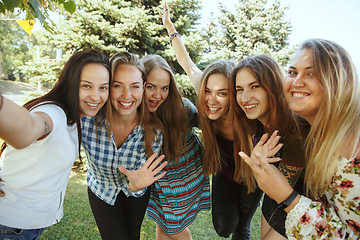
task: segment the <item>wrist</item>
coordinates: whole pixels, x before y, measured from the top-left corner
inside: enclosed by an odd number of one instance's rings
[[[285,200],[278,204],[277,210],[278,209],[285,210],[286,212],[285,208],[286,210],[294,201],[299,195],[294,189],[292,192]],[[289,212],[291,210],[290,208]]]
[[[166,25],[166,29],[169,35],[171,34],[170,31],[172,31],[172,34],[174,32],[175,28],[173,24],[168,24],[170,25]]]
[[[129,182],[128,188],[129,186],[130,191],[135,192],[139,191],[141,189],[138,189],[135,187],[134,186],[132,183],[133,182]]]

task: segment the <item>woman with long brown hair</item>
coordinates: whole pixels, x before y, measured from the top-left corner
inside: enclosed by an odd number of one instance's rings
[[[205,176],[202,166],[203,159],[202,152],[202,146],[193,128],[198,126],[197,111],[196,107],[187,99],[181,97],[176,85],[175,77],[168,63],[160,55],[147,55],[141,59],[147,71],[147,79],[145,93],[145,99],[148,107],[161,121],[165,127],[164,141],[163,146],[166,158],[169,163],[165,169],[166,175],[154,183],[152,187],[150,199],[147,211],[147,216],[157,222],[156,235],[156,239],[191,239],[191,234],[187,226],[193,222],[200,211],[210,209],[210,189],[209,178]]]
[[[7,143],[3,145],[2,151],[7,148],[0,173],[0,186],[4,196],[0,196],[0,239],[38,239],[43,229],[60,221],[63,215],[63,205],[69,174],[76,158],[80,152],[81,131],[80,118],[87,115],[100,120],[107,109],[106,105],[109,93],[110,67],[108,58],[100,52],[93,50],[85,50],[73,54],[65,65],[55,85],[49,93],[28,102],[22,108],[4,97],[0,94],[0,137]]]
[[[163,23],[167,30],[178,61],[189,77],[198,95],[197,107],[199,112],[199,126],[202,131],[202,141],[204,145],[203,162],[203,167],[206,175],[212,175],[212,188],[211,192],[212,210],[212,218],[215,229],[218,234],[223,237],[228,237],[232,234],[232,239],[250,239],[250,228],[251,220],[259,204],[263,192],[257,186],[249,190],[247,180],[240,178],[238,172],[238,165],[235,161],[234,142],[234,124],[232,114],[229,110],[230,108],[230,78],[232,70],[235,65],[233,62],[223,60],[212,63],[202,72],[194,63],[190,58],[180,37],[171,21],[168,7],[165,3],[163,15]]]

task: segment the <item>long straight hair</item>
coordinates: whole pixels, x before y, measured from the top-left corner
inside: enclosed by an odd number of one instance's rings
[[[184,151],[186,146],[186,132],[188,121],[188,117],[181,96],[177,87],[174,75],[168,63],[161,56],[157,55],[145,55],[141,60],[145,67],[147,75],[153,70],[157,69],[161,69],[165,71],[169,74],[170,80],[169,89],[169,93],[166,99],[158,108],[155,113],[157,117],[161,120],[164,125],[165,129],[164,141],[163,146],[164,146],[165,158],[170,162],[178,162],[178,159]],[[184,134],[183,139],[182,134]]]
[[[277,62],[276,60],[269,56],[265,55],[258,55],[242,59],[234,69],[231,76],[231,102],[232,100],[231,110],[234,114],[235,136],[235,147],[236,153],[241,150],[250,155],[250,150],[253,146],[245,146],[248,144],[252,145],[251,141],[248,141],[250,134],[255,134],[257,129],[257,120],[248,119],[244,112],[237,103],[235,87],[236,87],[236,77],[238,72],[243,69],[248,69],[259,84],[265,91],[267,95],[268,106],[266,121],[271,131],[278,130],[280,135],[285,136],[287,135],[301,140],[301,136],[298,121],[296,114],[290,109],[283,93],[283,81],[285,76],[285,72]],[[235,153],[235,161],[241,166],[235,177],[246,181],[249,189],[254,189],[255,185],[255,180],[253,176],[251,168],[241,160],[240,156]]]
[[[154,114],[149,111],[145,102],[144,93],[140,104],[137,109],[139,116],[140,122],[144,128],[145,132],[145,146],[148,158],[153,154],[153,145],[155,140],[159,141],[157,138],[157,132],[159,131],[164,137],[164,127],[163,125]],[[128,64],[133,66],[137,68],[142,74],[143,85],[146,81],[146,71],[144,65],[140,61],[139,57],[133,53],[125,52],[119,52],[114,55],[110,58],[110,62],[112,75],[111,83],[113,82],[113,79],[116,68],[121,64]],[[112,112],[115,111],[113,107],[109,108],[108,116],[113,116],[112,115]],[[112,123],[109,117],[109,125],[111,130]],[[113,85],[110,83],[110,92]]]
[[[80,113],[79,98],[80,79],[82,68],[87,64],[91,63],[102,64],[109,72],[110,77],[111,75],[109,61],[107,57],[102,53],[96,50],[82,50],[84,51],[77,52],[72,55],[63,68],[57,81],[53,88],[46,94],[42,96],[29,101],[23,105],[28,110],[44,104],[54,104],[62,108],[66,115],[67,119],[67,124],[70,126],[76,123],[77,127],[79,146],[79,156],[80,158],[81,135]],[[106,115],[106,112],[109,107],[107,101],[103,107],[99,111],[96,116],[99,118]],[[6,147],[5,142],[1,148],[0,154],[2,153]]]
[[[315,77],[319,80],[322,86],[323,100],[316,115],[306,142],[307,163],[306,167],[305,182],[308,194],[313,198],[322,196],[330,182],[336,169],[339,159],[347,155],[353,157],[357,154],[359,149],[360,131],[359,123],[360,115],[360,90],[358,74],[356,69],[347,51],[337,44],[328,40],[318,39],[310,39],[303,42],[297,50],[310,49],[312,54],[312,66],[314,70]]]
[[[199,126],[202,131],[202,139],[204,146],[203,165],[204,171],[206,175],[214,174],[214,175],[221,171],[221,167],[222,159],[220,154],[220,150],[217,143],[214,125],[216,120],[210,120],[208,117],[206,104],[204,100],[205,96],[205,89],[208,82],[209,77],[214,74],[221,74],[226,77],[229,81],[229,89],[230,87],[230,75],[232,70],[235,65],[232,61],[220,60],[209,65],[204,71],[201,77],[201,83],[199,92],[198,96],[197,105],[199,117]],[[232,124],[233,123],[232,116],[229,111],[230,107],[227,106],[222,116],[225,121]]]

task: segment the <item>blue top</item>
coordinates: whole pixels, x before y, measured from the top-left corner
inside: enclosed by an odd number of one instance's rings
[[[110,205],[114,205],[117,195],[122,191],[127,196],[141,197],[147,189],[145,188],[137,192],[130,191],[128,184],[129,182],[125,174],[121,173],[118,168],[120,165],[131,171],[141,168],[144,164],[149,156],[146,155],[145,142],[145,130],[141,124],[137,125],[129,135],[126,140],[118,150],[112,132],[110,140],[107,133],[105,121],[96,123],[96,118],[86,116],[81,119],[82,129],[82,142],[88,162],[87,181],[89,187],[95,195]],[[159,153],[161,152],[162,135],[158,132],[157,137],[158,141],[154,140],[153,147],[153,151]]]

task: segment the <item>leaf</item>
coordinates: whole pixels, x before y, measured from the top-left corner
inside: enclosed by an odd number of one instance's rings
[[[19,6],[20,2],[20,0],[2,0],[3,4],[4,4],[6,9],[12,12],[13,12],[14,8],[18,6]]]
[[[5,11],[6,9],[4,4],[0,3],[0,10],[4,15],[5,13]]]
[[[58,2],[57,0],[58,4],[62,4],[66,1],[64,0],[58,0]]]
[[[64,5],[65,10],[69,12],[71,14],[73,14],[74,13],[76,9],[76,5],[74,1],[72,0],[65,2]]]
[[[39,8],[39,4],[40,5],[38,0],[29,0],[29,7],[31,11],[31,12],[35,17],[39,19],[39,20],[43,25],[45,18],[45,17],[42,13]]]

